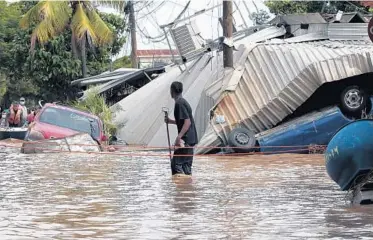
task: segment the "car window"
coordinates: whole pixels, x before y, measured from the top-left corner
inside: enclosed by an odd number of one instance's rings
[[[100,134],[99,127],[97,119],[89,118],[89,117],[79,113],[73,112],[67,109],[62,109],[51,107],[47,107],[41,114],[39,118],[39,122],[47,123],[53,125],[70,129],[81,132],[85,132],[91,134],[98,139]]]

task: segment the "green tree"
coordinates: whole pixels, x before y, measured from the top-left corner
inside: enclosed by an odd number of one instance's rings
[[[15,53],[25,46],[17,45],[20,39],[20,33],[18,24],[21,18],[23,9],[28,7],[22,3],[18,3],[8,4],[4,1],[0,1],[0,78],[0,102],[3,102],[4,98],[9,98],[11,92],[14,98],[19,98],[21,94],[25,96],[34,95],[38,88],[33,87],[29,78],[24,77],[22,66],[26,60],[26,54],[21,57]]]
[[[72,98],[77,89],[73,89],[69,86],[71,81],[81,77],[81,61],[73,56],[71,42],[71,38],[72,32],[70,28],[65,29],[61,34],[53,38],[43,45],[38,44],[34,46],[34,50],[32,55],[30,55],[31,39],[32,28],[24,30],[19,28],[18,24],[23,14],[36,3],[28,2],[13,3],[7,6],[5,2],[0,2],[0,13],[7,13],[5,14],[0,14],[0,60],[2,64],[0,66],[0,101],[6,90],[5,98],[7,101],[6,106],[12,100],[19,98],[21,95],[28,98],[37,100],[41,98],[47,101],[64,101],[68,98]],[[125,41],[124,33],[126,27],[123,18],[116,15],[102,13],[98,13],[113,32],[113,44],[110,46],[93,47],[87,49],[87,64],[89,67],[89,73],[95,74],[108,70],[111,56],[119,53],[121,47]]]
[[[257,13],[253,12],[255,13],[252,14],[254,22],[256,25],[260,25],[265,23],[270,17],[267,11],[261,10]]]
[[[67,99],[71,99],[76,95],[77,89],[70,86],[71,81],[83,77],[80,71],[81,62],[73,56],[73,51],[70,42],[72,30],[66,29],[63,34],[54,38],[42,46],[35,46],[35,53],[27,58],[25,66],[25,72],[29,74],[40,90],[38,96],[49,101],[63,101]],[[111,54],[118,54],[122,45],[125,41],[123,34],[125,30],[125,25],[122,17],[110,14],[100,13],[100,14],[113,32],[113,44],[109,46],[94,47],[87,49],[87,65],[90,75],[96,75],[108,70]],[[27,46],[27,42],[22,43]]]
[[[105,98],[99,95],[98,92],[93,89],[90,89],[87,94],[85,100],[79,101],[74,101],[70,104],[74,107],[80,109],[84,111],[88,111],[98,116],[103,121],[104,125],[104,130],[105,134],[110,135],[116,134],[115,133],[117,129],[115,125],[113,122],[114,114],[109,107],[105,102]]]
[[[62,33],[66,30],[66,26],[69,25],[71,30],[71,41],[73,52],[77,53],[79,48],[79,54],[81,57],[82,65],[82,74],[85,78],[87,76],[86,51],[86,44],[96,46],[102,46],[112,42],[113,35],[111,30],[101,18],[90,1],[53,1],[48,0],[44,1],[40,1],[28,11],[23,17],[20,24],[24,29],[33,28],[33,31],[31,37],[31,50],[33,50],[37,40],[42,46],[50,40]]]
[[[340,10],[346,12],[350,12],[362,10],[366,11],[370,7],[365,7],[359,2],[337,1],[330,1],[329,3],[325,1],[296,1],[287,0],[283,1],[266,1],[265,4],[269,9],[271,13],[276,14],[282,14],[282,15],[286,14],[307,13],[321,12],[328,13],[336,13]]]
[[[114,70],[121,68],[131,68],[132,66],[131,60],[130,60],[128,56],[124,56],[124,57],[119,58],[114,61],[113,64],[113,70]]]
[[[98,47],[94,47],[89,49],[87,57],[88,61],[88,67],[89,75],[96,75],[101,73],[104,71],[110,70],[111,56],[117,55],[119,53],[126,41],[125,32],[126,34],[126,25],[123,17],[114,14],[102,13],[98,13],[101,17],[107,24],[114,34],[113,37],[113,42],[110,46]]]
[[[283,1],[266,1],[265,4],[269,9],[271,13],[275,14],[279,14],[283,15],[288,14],[302,13],[313,12],[320,12],[322,8],[322,4],[325,2],[319,1],[312,1],[308,2],[304,1],[298,1],[287,0]]]

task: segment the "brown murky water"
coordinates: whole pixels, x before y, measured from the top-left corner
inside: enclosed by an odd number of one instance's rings
[[[189,183],[183,178],[176,182],[171,179],[168,159],[151,157],[131,157],[80,155],[65,155],[57,154],[26,156],[0,149],[0,239],[182,239],[352,239],[373,237],[373,206],[361,207],[350,207],[344,198],[345,194],[328,178],[323,165],[323,157],[315,155],[293,155],[259,156],[226,159],[218,158],[200,158],[195,160],[193,181]]]

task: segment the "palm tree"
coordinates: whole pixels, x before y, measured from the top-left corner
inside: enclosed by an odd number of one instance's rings
[[[83,77],[87,77],[86,56],[86,42],[91,46],[101,46],[112,43],[113,38],[113,34],[110,29],[97,13],[92,3],[92,2],[84,0],[80,1],[60,1],[44,0],[39,2],[26,13],[21,20],[20,24],[22,28],[29,28],[36,24],[33,30],[31,38],[31,51],[33,51],[36,43],[37,42],[42,45],[46,43],[51,39],[64,31],[66,27],[70,27],[72,32],[72,38],[71,40],[73,52],[77,54],[77,46],[80,50],[80,54],[82,62],[82,71]]]

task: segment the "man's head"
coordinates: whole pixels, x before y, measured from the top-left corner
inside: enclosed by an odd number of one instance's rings
[[[20,105],[24,106],[25,104],[25,99],[26,98],[22,97],[20,99]]]
[[[183,84],[180,82],[176,81],[172,83],[170,89],[171,97],[175,99],[177,97],[181,95],[183,91]]]

